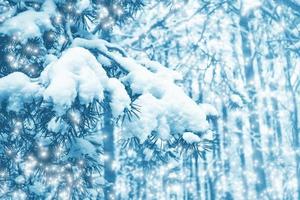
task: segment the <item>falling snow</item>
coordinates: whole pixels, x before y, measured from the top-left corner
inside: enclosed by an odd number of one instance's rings
[[[295,0],[275,1],[248,1],[138,0],[76,0],[72,1],[64,0],[29,1],[0,0],[0,199],[106,199],[203,199],[207,200],[222,199],[287,199],[296,200],[300,198],[300,120],[299,107],[300,103],[299,18],[300,2]]]

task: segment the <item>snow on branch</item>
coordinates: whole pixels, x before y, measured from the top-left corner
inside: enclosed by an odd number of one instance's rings
[[[160,65],[160,64],[153,61],[141,61],[139,62],[131,58],[120,55],[118,52],[108,50],[106,42],[102,40],[95,40],[75,39],[73,45],[74,46],[80,46],[90,49],[97,50],[99,54],[103,55],[110,59],[127,72],[127,73],[121,80],[123,84],[129,86],[133,94],[140,96],[134,102],[140,106],[139,118],[135,120],[129,120],[124,123],[123,128],[123,136],[129,138],[134,136],[139,138],[142,143],[154,132],[157,132],[159,138],[166,140],[170,138],[172,134],[176,135],[177,134],[181,135],[184,131],[189,131],[197,133],[204,132],[208,129],[209,125],[206,119],[207,114],[217,115],[215,111],[208,111],[197,105],[193,100],[188,97],[180,87],[176,85],[174,81],[181,78],[179,74]]]
[[[207,121],[207,115],[217,115],[213,109],[208,110],[203,107],[196,104],[192,99],[188,97],[180,87],[175,84],[175,81],[181,78],[179,74],[153,61],[137,61],[122,54],[118,47],[103,40],[95,40],[75,39],[71,48],[66,50],[59,59],[53,61],[46,67],[37,80],[38,85],[24,75],[23,80],[20,84],[25,86],[29,85],[34,88],[30,93],[24,90],[20,90],[20,92],[26,92],[25,99],[28,95],[41,94],[45,102],[52,102],[54,111],[59,115],[63,115],[70,108],[77,97],[81,105],[87,105],[94,100],[103,101],[104,97],[104,92],[108,92],[111,96],[111,100],[110,104],[114,118],[122,114],[125,108],[129,108],[131,101],[131,96],[136,94],[137,98],[134,101],[140,108],[137,119],[131,120],[125,120],[123,124],[124,133],[123,138],[138,137],[142,143],[153,133],[157,133],[159,138],[167,140],[173,135],[181,135],[185,132],[188,131],[200,134],[208,130],[209,125]],[[88,49],[93,50],[97,50],[99,54],[103,55],[117,64],[126,71],[125,75],[119,79],[115,78],[109,78],[105,70],[100,63],[102,56],[97,59]],[[15,76],[20,76],[20,73],[14,73],[9,76],[0,79],[0,85],[8,85],[15,81]],[[6,94],[15,93],[15,90],[7,88]],[[14,108],[21,108],[21,105],[16,105],[18,101],[14,101]],[[42,91],[42,93],[36,93],[35,90]],[[109,48],[113,46],[113,50]],[[20,98],[20,102],[24,102]]]
[[[15,38],[23,43],[27,43],[28,39],[37,37],[41,39],[42,35],[45,31],[54,29],[50,19],[55,9],[55,5],[54,4],[51,0],[47,0],[43,5],[41,11],[28,10],[20,13],[15,16],[10,18],[3,23],[0,28],[0,33],[5,34],[11,36]]]
[[[110,92],[112,99],[111,106],[114,108],[113,113],[115,117],[121,114],[125,108],[130,105],[130,99],[126,92],[124,87],[119,80],[113,78],[109,79],[100,63],[98,63],[95,57],[87,50],[82,48],[77,47],[75,48],[71,48],[65,51],[59,60],[57,60],[50,63],[40,75],[39,82],[44,88],[43,96],[45,101],[52,102],[54,106],[54,109],[58,115],[63,115],[72,105],[77,97],[78,97],[81,104],[87,105],[94,100],[102,101],[104,98],[104,91]]]
[[[43,90],[42,89],[38,84],[38,83],[32,80],[24,74],[19,72],[16,72],[0,79],[0,103],[4,101],[8,102],[7,110],[9,111],[13,111],[18,112],[26,103],[30,103],[35,99],[40,97]]]

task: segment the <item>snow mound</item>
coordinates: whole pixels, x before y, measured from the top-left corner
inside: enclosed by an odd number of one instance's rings
[[[187,143],[191,144],[195,143],[199,143],[201,140],[201,138],[197,135],[191,132],[185,132],[182,137]]]
[[[54,110],[59,116],[65,114],[77,98],[82,105],[87,105],[94,100],[102,101],[104,98],[104,93],[105,91],[109,93],[111,97],[110,105],[112,110],[114,118],[118,116],[123,112],[125,108],[130,106],[131,100],[127,93],[123,84],[117,79],[108,77],[105,71],[95,57],[88,50],[78,47],[67,49],[59,59],[53,59],[46,67],[39,78],[35,80],[31,79],[24,74],[19,72],[16,72],[0,79],[0,102],[8,99],[8,110],[19,111],[25,103],[30,103],[34,99],[38,97],[43,98],[44,101],[53,103]],[[58,131],[56,123],[53,121],[48,128],[55,132]]]
[[[139,119],[128,121],[125,125],[125,136],[135,136],[139,138],[142,143],[151,133],[156,132],[161,139],[169,139],[172,134],[181,134],[186,131],[196,132],[205,132],[210,127],[206,119],[207,114],[217,115],[217,112],[209,107],[205,110],[201,109],[195,102],[184,93],[183,89],[175,84],[176,77],[172,78],[162,75],[168,70],[162,67],[158,67],[154,68],[154,65],[148,66],[146,62],[145,65],[141,65],[130,58],[123,57],[118,54],[111,56],[129,73],[122,79],[123,83],[129,85],[129,86],[134,94],[140,95],[135,103],[141,106],[141,109],[139,115]],[[151,71],[147,69],[153,69]]]
[[[49,64],[42,73],[40,79],[41,83],[46,87],[44,94],[44,100],[53,102],[55,111],[60,114],[64,114],[67,109],[70,108],[76,97],[78,96],[81,103],[86,104],[90,103],[94,99],[102,100],[104,98],[103,92],[105,83],[108,79],[105,72],[102,67],[97,61],[95,57],[87,50],[82,48],[71,48],[66,51],[61,57],[61,58]]]
[[[137,118],[125,121],[122,127],[123,131],[123,138],[138,137],[143,143],[151,133],[156,133],[161,139],[165,140],[169,139],[171,135],[182,134],[185,132],[193,132],[195,133],[208,131],[209,125],[206,119],[207,115],[217,115],[217,111],[210,106],[203,107],[199,106],[190,98],[184,93],[183,89],[176,85],[175,81],[181,78],[178,73],[164,67],[156,62],[144,60],[140,61],[140,63],[131,58],[123,56],[118,52],[109,51],[108,48],[107,43],[101,40],[94,40],[76,39],[72,45],[100,51],[101,54],[117,63],[127,74],[121,79],[122,83],[130,88],[133,94],[139,96],[134,103],[140,106],[138,116]]]
[[[29,38],[41,37],[44,32],[44,31],[53,29],[51,22],[49,13],[45,12],[37,12],[32,10],[28,10],[21,13],[16,16],[11,18],[7,20],[1,25],[0,29],[0,33],[7,34],[5,35],[13,36],[17,39],[23,43],[26,43]]]
[[[102,101],[104,98],[104,91],[108,91],[111,95],[112,100],[110,104],[112,107],[113,114],[116,118],[124,109],[124,108],[130,105],[130,99],[124,87],[118,79],[108,78],[105,71],[95,57],[88,50],[78,47],[67,49],[67,51],[61,56],[61,58],[49,64],[42,73],[40,79],[41,83],[45,86],[44,100],[53,102],[54,110],[59,114],[64,114],[66,110],[70,108],[74,101],[78,97],[81,104],[86,105],[90,103],[94,100]]]
[[[140,105],[140,111],[138,115],[139,117],[135,119],[131,120],[126,120],[123,125],[122,127],[123,133],[122,131],[123,137],[124,139],[134,137],[140,138],[140,142],[144,142],[151,133],[158,128],[158,117],[159,113],[162,113],[163,109],[158,99],[157,99],[150,94],[149,93],[143,95],[138,98],[135,102],[137,105]]]
[[[13,37],[23,43],[26,43],[28,39],[38,37],[40,38],[45,31],[54,29],[51,22],[51,18],[56,9],[56,7],[52,0],[47,0],[43,3],[41,11],[38,12],[33,10],[29,10],[22,12],[15,16],[10,18],[3,23],[0,28],[0,33],[2,33]]]
[[[110,78],[107,83],[106,89],[111,95],[111,100],[110,104],[112,111],[113,116],[116,117],[120,115],[124,110],[124,108],[129,107],[131,100],[127,93],[127,92],[124,86],[118,79],[114,78]]]
[[[178,89],[178,93],[168,92],[160,99],[156,98],[152,94],[148,93],[142,95],[134,102],[140,106],[140,111],[138,114],[139,118],[134,120],[128,121],[125,122],[123,128],[124,137],[128,137],[129,138],[135,136],[139,138],[141,142],[145,141],[149,135],[154,132],[158,134],[159,138],[165,140],[169,139],[172,134],[181,134],[186,131],[197,132],[204,132],[208,129],[209,125],[206,120],[206,116],[199,106],[186,96]]]
[[[142,143],[153,133],[163,140],[168,140],[173,135],[181,135],[187,132],[203,135],[209,129],[208,116],[218,116],[217,112],[210,104],[202,104],[198,105],[184,93],[183,89],[176,85],[175,82],[179,77],[177,73],[165,68],[156,62],[148,61],[142,61],[142,64],[117,52],[108,50],[108,43],[101,40],[92,40],[87,42],[83,39],[76,39],[77,44],[84,47],[77,47],[73,43],[73,47],[65,51],[59,59],[53,59],[46,67],[37,81],[39,84],[35,83],[22,73],[14,73],[4,78],[0,79],[0,90],[1,98],[9,98],[11,108],[17,110],[22,102],[26,102],[27,98],[33,95],[39,95],[44,101],[53,103],[53,108],[59,117],[66,113],[77,99],[81,105],[87,105],[95,100],[103,101],[104,97],[104,91],[110,94],[110,104],[113,116],[117,117],[122,114],[125,108],[130,109],[131,100],[128,94],[127,88],[132,94],[137,96],[134,102],[138,106],[137,117],[131,117],[131,119],[125,119],[122,126],[124,139],[134,137],[138,137]],[[91,52],[85,48],[98,49],[103,56],[113,61],[127,73],[119,80],[115,78],[109,78],[101,64]],[[61,127],[61,122],[54,118],[48,125],[48,129],[54,132],[59,132]],[[115,46],[109,43],[110,47]]]
[[[17,112],[23,108],[26,103],[31,103],[33,99],[38,99],[41,95],[42,89],[37,83],[32,81],[29,77],[24,74],[20,72],[14,72],[0,79],[0,102],[6,101],[7,100],[8,101],[8,105],[7,110],[13,111]]]

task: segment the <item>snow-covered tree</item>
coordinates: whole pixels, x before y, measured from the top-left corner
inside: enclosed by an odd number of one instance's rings
[[[143,166],[176,156],[183,150],[191,150],[201,155],[209,147],[211,141],[208,118],[219,115],[211,105],[201,106],[194,102],[177,84],[182,78],[180,74],[167,68],[156,62],[146,59],[133,59],[118,45],[109,42],[112,28],[123,23],[135,13],[143,5],[143,1],[135,0],[114,1],[106,0],[61,1],[57,0],[36,1],[32,0],[14,1],[1,1],[0,30],[1,37],[0,58],[0,171],[0,197],[6,199],[114,199],[116,190],[121,189],[116,186],[116,171],[126,168],[116,157],[127,158],[129,151],[134,151],[139,157],[133,161],[143,170]],[[116,146],[121,152],[115,151]]]

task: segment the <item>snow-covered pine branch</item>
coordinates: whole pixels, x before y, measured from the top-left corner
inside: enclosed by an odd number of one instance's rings
[[[190,131],[198,133],[205,132],[209,127],[206,118],[206,114],[216,115],[216,111],[206,111],[198,105],[184,93],[182,89],[173,82],[179,79],[180,75],[152,61],[147,62],[143,61],[143,65],[128,57],[124,57],[117,52],[109,52],[103,40],[93,40],[75,39],[73,46],[78,46],[66,50],[61,57],[47,65],[39,78],[31,79],[25,75],[19,72],[13,73],[1,79],[1,86],[10,85],[10,87],[2,87],[1,98],[4,100],[6,95],[9,102],[8,107],[15,112],[23,108],[21,104],[28,101],[28,96],[35,98],[42,98],[46,102],[51,102],[56,115],[61,116],[70,108],[78,97],[80,104],[87,106],[95,100],[102,102],[104,98],[104,92],[108,92],[113,100],[109,103],[116,118],[126,109],[130,106],[130,96],[124,88],[130,88],[131,94],[140,96],[135,101],[141,108],[138,119],[124,123],[123,129],[130,129],[125,133],[130,137],[135,136],[141,139],[142,143],[154,131],[161,129],[163,131],[157,133],[164,139],[168,138],[173,134],[181,134],[185,131]],[[99,61],[88,49],[96,49],[99,53],[96,54],[104,55],[112,61],[117,63],[122,69],[126,70],[126,74],[119,79],[108,77],[100,62],[106,62],[100,59],[103,57],[98,57]],[[18,97],[18,101],[12,100]],[[16,77],[20,80],[14,81]],[[9,95],[13,93],[16,97]]]
[[[0,28],[1,37],[0,100],[0,141],[2,145],[0,149],[1,170],[5,180],[5,190],[1,192],[0,197],[21,199],[32,198],[67,198],[71,196],[78,198],[88,195],[92,199],[107,198],[113,192],[114,176],[114,137],[116,130],[120,130],[122,140],[129,140],[135,138],[142,154],[151,160],[150,150],[155,147],[155,151],[161,147],[155,145],[157,139],[170,143],[174,141],[172,148],[183,145],[194,146],[200,151],[202,141],[207,141],[205,135],[209,130],[209,117],[218,115],[211,106],[199,106],[175,83],[181,79],[180,74],[167,68],[156,62],[148,60],[141,60],[130,58],[125,51],[117,45],[101,39],[101,32],[111,28],[110,19],[114,18],[116,24],[121,23],[128,15],[141,6],[141,1],[119,1],[102,1],[97,4],[91,1],[78,1],[72,3],[65,1],[48,0],[44,1],[5,1]],[[104,7],[109,14],[107,17]],[[122,13],[118,8],[123,8]]]
[[[1,93],[2,110],[14,111],[17,115],[24,110],[26,105],[42,99],[44,106],[47,105],[54,112],[51,119],[48,115],[44,122],[48,123],[47,127],[54,135],[48,135],[48,139],[51,145],[57,134],[65,135],[70,133],[66,127],[67,121],[64,116],[69,116],[72,123],[75,129],[75,136],[66,136],[72,138],[75,142],[66,152],[65,158],[73,159],[75,154],[68,155],[67,152],[72,152],[76,151],[76,159],[80,154],[82,160],[86,156],[93,158],[96,156],[94,142],[84,138],[90,134],[81,132],[75,128],[81,124],[81,115],[85,114],[79,109],[74,113],[74,104],[78,103],[82,106],[87,107],[95,101],[102,102],[104,99],[104,93],[107,92],[110,96],[111,101],[109,102],[114,118],[120,116],[126,108],[130,108],[132,95],[139,95],[135,100],[135,104],[139,105],[139,110],[138,115],[135,119],[125,120],[122,124],[122,138],[126,139],[134,137],[138,138],[141,144],[145,142],[152,134],[157,134],[157,137],[163,140],[168,140],[175,136],[179,137],[186,132],[193,132],[198,139],[192,141],[197,144],[201,136],[207,131],[209,127],[206,114],[211,114],[215,115],[214,111],[205,111],[184,93],[183,90],[174,83],[180,76],[176,73],[167,69],[152,61],[147,62],[143,61],[143,66],[131,58],[122,56],[117,52],[109,52],[103,40],[93,40],[75,39],[74,45],[62,53],[61,57],[47,65],[38,78],[32,79],[19,72],[15,72],[0,79]],[[112,61],[117,63],[122,69],[126,70],[126,74],[119,78],[108,77],[105,70],[100,63],[102,62],[101,57],[96,58],[88,49],[95,49]],[[191,137],[182,137],[189,143],[191,143]],[[43,139],[39,139],[43,143],[47,143]],[[130,89],[130,93],[125,89],[126,88]],[[96,134],[101,138],[101,133]],[[77,143],[85,145],[78,146]],[[50,147],[45,144],[46,149]]]
[[[144,5],[142,0],[133,1],[129,0],[113,0],[94,1],[86,0],[75,1],[61,0],[31,1],[23,0],[19,1],[7,0],[0,3],[0,45],[1,49],[0,58],[0,63],[2,67],[0,72],[0,76],[6,75],[14,71],[20,71],[32,77],[37,77],[45,66],[45,56],[50,53],[59,56],[64,49],[72,43],[73,38],[79,37],[90,38],[96,38],[106,34],[111,31],[114,26],[120,26]]]

